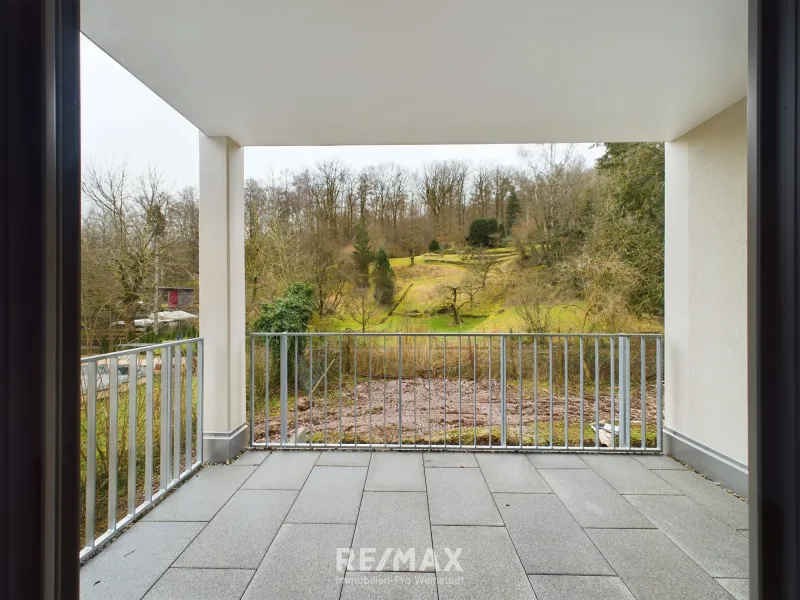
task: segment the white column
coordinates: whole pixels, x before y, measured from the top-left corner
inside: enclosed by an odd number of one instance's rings
[[[747,264],[746,241],[747,212],[746,133],[746,103],[743,99],[672,142],[666,144],[665,244],[665,443],[667,451],[739,492],[747,493]]]
[[[209,137],[201,133],[199,142],[200,174],[199,258],[200,262],[200,334],[204,339],[204,461],[217,462],[229,459],[244,447],[247,437],[245,418],[245,366],[244,239],[244,182],[243,149],[226,137]]]

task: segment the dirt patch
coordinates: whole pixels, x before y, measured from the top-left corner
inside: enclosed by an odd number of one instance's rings
[[[402,386],[402,434],[404,443],[441,443],[446,437],[449,443],[458,442],[460,429],[462,440],[486,437],[500,427],[501,407],[499,381],[480,380],[434,379],[417,378],[403,380],[363,382],[342,392],[341,398],[338,389],[330,389],[326,399],[321,392],[312,398],[300,397],[297,403],[297,415],[292,407],[288,416],[289,437],[293,438],[294,430],[304,428],[315,442],[337,443],[341,440],[351,444],[355,438],[360,443],[397,443],[400,420],[400,395]],[[523,440],[547,434],[551,422],[563,432],[565,419],[571,434],[580,435],[582,422],[585,438],[591,434],[589,426],[594,423],[598,412],[600,421],[611,421],[611,398],[609,394],[600,394],[597,403],[593,392],[586,392],[581,403],[579,390],[569,391],[566,402],[563,389],[553,391],[552,400],[547,386],[540,386],[537,394],[532,387],[523,386],[521,397],[519,387],[509,383],[506,393],[507,435],[518,441],[521,429]],[[657,424],[655,389],[648,389],[646,395],[646,420],[648,431]],[[630,418],[632,422],[641,421],[641,401],[638,389],[632,391]],[[269,439],[274,442],[280,441],[280,425],[277,417],[269,420]],[[264,441],[265,416],[261,415],[256,421],[257,441]],[[615,398],[615,413],[619,406]]]

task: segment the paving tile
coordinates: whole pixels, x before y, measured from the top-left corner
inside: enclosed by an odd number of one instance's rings
[[[739,529],[741,530],[736,530],[747,539],[749,539],[749,530],[747,529]]]
[[[366,483],[366,491],[425,491],[425,480],[422,462],[422,453],[390,452],[379,452],[373,454]]]
[[[687,471],[687,469],[679,462],[665,455],[634,455],[633,458],[649,469],[653,470],[657,469],[664,470],[670,470]]]
[[[80,571],[80,597],[84,600],[139,600],[161,576],[201,530],[205,524],[194,522],[152,522],[140,521],[87,563]]]
[[[338,524],[283,524],[245,593],[242,600],[283,600],[300,597],[318,600],[337,600],[340,594],[344,572],[337,573],[337,548],[350,548],[354,525]]]
[[[319,456],[319,452],[300,450],[292,451],[272,451],[269,456],[243,485],[243,489],[291,489],[300,490]]]
[[[550,489],[530,462],[525,456],[518,454],[478,454],[476,458],[489,488],[491,492],[544,493],[551,493]]]
[[[359,451],[334,450],[321,452],[319,457],[316,462],[316,466],[357,466],[368,467],[373,452]]]
[[[367,467],[335,467],[319,466],[314,467],[286,519],[286,523],[356,523],[367,471]]]
[[[530,574],[614,575],[613,571],[579,525],[557,497],[552,494],[494,494],[494,498],[526,572]]]
[[[424,460],[424,466],[427,468],[462,468],[479,467],[473,454],[464,452],[427,452],[423,454]]]
[[[718,583],[723,587],[737,600],[748,600],[749,596],[749,579],[717,579]]]
[[[654,471],[669,483],[732,527],[738,529],[749,529],[748,503],[736,497],[711,481],[694,472],[688,470],[678,471],[665,471]]]
[[[439,563],[436,576],[450,578],[451,583],[440,582],[438,586],[439,598],[443,600],[469,598],[532,600],[536,598],[506,529],[501,527],[434,527],[432,529],[434,547]],[[454,553],[461,548],[458,562],[463,571],[452,569],[444,571],[448,563],[448,557],[445,547]]]
[[[579,456],[574,454],[554,453],[536,453],[528,455],[528,458],[537,469],[549,468],[570,469],[586,469],[591,468]]]
[[[413,566],[409,563],[394,564],[395,549],[405,553],[411,548],[415,549],[416,562],[421,560],[426,550],[431,547],[431,539],[427,495],[423,492],[365,492],[361,504],[352,547],[356,553],[362,548],[376,548],[376,562],[370,570],[391,571],[417,570],[419,565]],[[382,565],[378,564],[387,549],[392,549],[389,560]]]
[[[219,512],[176,561],[175,567],[220,568],[247,568],[255,570],[259,565],[295,499],[297,492],[292,490],[239,490]]]
[[[202,469],[141,519],[147,521],[210,521],[248,477],[253,474],[255,467],[251,466],[213,465]]]
[[[251,570],[229,569],[216,569],[170,568],[143,599],[145,600],[240,600],[255,571]]]
[[[437,600],[437,588],[435,573],[387,573],[365,572],[352,572],[348,571],[345,577],[341,598],[343,600]]]
[[[713,577],[736,578],[745,578],[749,577],[748,562],[748,541],[737,532],[690,499],[684,496],[670,496],[634,495],[625,497],[646,516],[681,549]]]
[[[436,525],[473,525],[502,526],[503,522],[479,469],[425,469],[431,524]]]
[[[622,581],[618,577],[606,576],[545,575],[530,575],[530,580],[538,600],[636,600]]]
[[[680,600],[692,599],[715,600],[730,600],[729,594],[709,575],[693,561],[660,531],[639,529],[593,529],[586,532],[611,565],[618,575],[637,599]]]
[[[237,466],[244,466],[251,465],[258,466],[266,459],[270,452],[266,451],[259,451],[246,451],[235,460],[233,464]]]
[[[584,455],[583,460],[621,494],[680,494],[680,492],[642,464],[629,456],[595,455]]]
[[[594,471],[589,469],[582,470],[542,469],[541,475],[577,521],[582,527],[603,528],[654,528],[653,524],[648,520]]]

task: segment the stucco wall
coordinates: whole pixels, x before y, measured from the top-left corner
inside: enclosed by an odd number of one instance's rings
[[[665,365],[665,426],[743,464],[747,465],[746,212],[746,103],[743,99],[666,146]]]

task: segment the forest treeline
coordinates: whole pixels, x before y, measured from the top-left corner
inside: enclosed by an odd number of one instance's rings
[[[493,244],[515,247],[518,263],[518,310],[538,311],[556,298],[570,297],[579,300],[598,327],[613,328],[624,315],[663,315],[664,156],[663,143],[604,143],[602,157],[588,165],[574,146],[553,144],[520,149],[524,167],[453,160],[426,163],[416,170],[385,163],[356,170],[335,159],[301,171],[280,173],[263,180],[248,178],[245,183],[245,261],[247,321],[254,323],[264,304],[282,296],[293,282],[307,283],[314,290],[314,313],[323,318],[343,311],[350,296],[362,289],[353,250],[360,232],[375,253],[382,248],[387,258],[416,256],[430,250],[463,252],[470,246]],[[154,170],[134,178],[123,165],[101,169],[88,167],[83,174],[82,282],[83,322],[87,340],[114,321],[123,321],[131,333],[135,317],[151,313],[158,302],[156,286],[198,287],[199,258],[198,243],[199,199],[195,188],[168,189],[164,175]],[[493,219],[498,229],[487,233]]]

